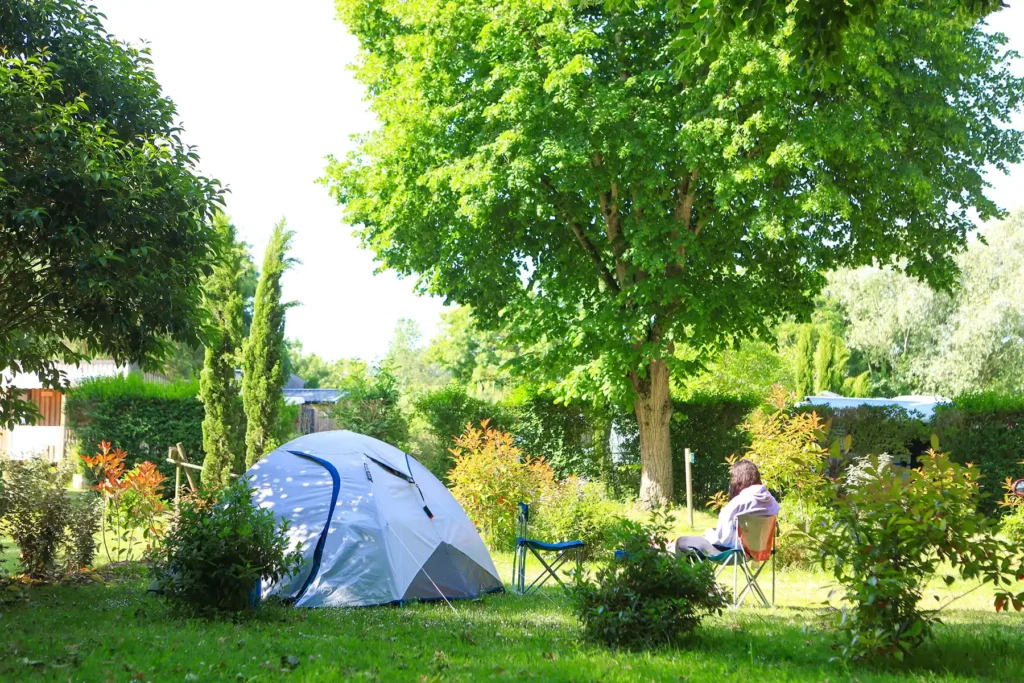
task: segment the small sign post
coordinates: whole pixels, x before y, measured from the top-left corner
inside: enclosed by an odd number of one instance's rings
[[[693,457],[690,448],[686,448],[684,452],[685,460],[685,474],[686,496],[686,501],[689,524],[691,529],[694,527],[694,520],[692,500],[692,465]]]

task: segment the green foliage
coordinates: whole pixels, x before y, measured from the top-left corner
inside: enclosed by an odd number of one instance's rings
[[[826,328],[819,333],[814,355],[814,392],[819,395],[826,391],[837,393],[843,391],[843,384],[846,377],[846,369],[849,358],[849,352],[842,340],[833,332]]]
[[[297,571],[303,562],[300,548],[289,550],[288,521],[284,517],[280,521],[272,510],[260,508],[253,502],[253,490],[243,477],[220,489],[205,489],[182,500],[175,518],[163,542],[154,572],[158,587],[173,606],[184,611],[198,613],[242,611],[252,607],[251,594],[261,580],[274,582]]]
[[[1014,507],[1013,511],[1003,517],[1002,522],[1001,531],[1008,541],[1018,546],[1024,546],[1024,505],[1019,505]]]
[[[202,447],[203,404],[197,399],[198,383],[193,381],[164,384],[144,381],[142,377],[134,375],[87,380],[67,392],[66,407],[68,428],[82,450],[92,449],[104,440],[130,453],[126,466],[130,468],[147,459],[153,461],[165,476],[174,477],[174,466],[166,462],[168,448],[180,442],[192,462],[197,464]]]
[[[685,400],[694,395],[757,396],[767,396],[775,384],[790,387],[794,385],[793,370],[772,344],[764,341],[744,339],[738,347],[724,350],[700,373],[681,382],[682,390],[677,397]]]
[[[197,174],[198,154],[181,141],[173,102],[161,93],[148,54],[108,35],[96,10],[79,0],[8,0],[0,10],[0,283],[0,367],[39,374],[44,386],[57,388],[64,383],[54,363],[82,358],[68,339],[122,362],[159,358],[168,336],[197,346],[202,326],[200,283],[212,260],[212,235],[206,219],[221,200],[219,184]],[[34,411],[12,386],[0,387],[0,424],[9,425]]]
[[[981,509],[988,513],[996,512],[999,492],[1005,479],[1019,477],[1021,455],[1024,451],[1024,397],[990,393],[977,393],[958,396],[953,403],[937,406],[932,425],[943,448],[955,462],[962,464],[972,463],[980,470],[979,483],[983,496],[980,502]]]
[[[844,338],[856,355],[861,357],[885,396],[915,393],[954,395],[982,391],[994,391],[1007,394],[1024,394],[1024,346],[1018,342],[1024,335],[1024,300],[1014,294],[1024,288],[1024,213],[1017,211],[1004,221],[986,223],[979,231],[979,238],[971,241],[966,252],[956,258],[961,271],[957,286],[948,292],[931,290],[928,286],[893,270],[868,267],[829,274],[828,296],[841,305],[845,320]]]
[[[1018,548],[996,538],[996,522],[977,511],[978,493],[976,470],[957,465],[943,455],[932,452],[923,458],[921,469],[909,469],[880,464],[866,470],[860,482],[837,501],[818,529],[823,569],[831,567],[848,605],[841,625],[843,657],[856,659],[888,655],[900,659],[931,637],[942,606],[930,610],[920,604],[925,584],[945,562],[952,566],[957,574],[942,577],[951,586],[960,580],[990,582],[996,590],[996,611],[1012,604],[1019,612],[1024,601],[1024,592],[1013,594],[1008,590],[1024,572]]]
[[[470,396],[464,386],[456,383],[449,383],[443,387],[425,392],[415,400],[414,405],[417,414],[425,423],[425,429],[432,440],[420,457],[425,466],[439,478],[446,479],[453,462],[449,449],[454,439],[463,433],[469,424],[478,424],[485,419],[495,428],[509,428],[511,421],[501,406]]]
[[[649,524],[621,520],[615,536],[615,544],[622,551],[601,563],[594,580],[581,572],[576,575],[571,591],[573,606],[586,638],[610,647],[632,649],[676,644],[698,627],[706,615],[720,614],[728,602],[714,576],[712,563],[693,562],[685,554],[672,554],[665,550],[672,519],[658,513]]]
[[[585,559],[600,557],[615,550],[613,544],[615,540],[613,532],[617,527],[621,515],[625,513],[625,506],[610,499],[603,484],[571,476],[557,484],[536,506],[532,506],[530,512],[531,516],[529,529],[530,537],[552,542],[559,542],[567,540],[580,540],[585,543],[584,554]]]
[[[452,452],[455,464],[449,475],[451,491],[490,547],[496,550],[509,550],[514,549],[519,502],[531,504],[554,491],[554,472],[542,457],[531,457],[516,446],[512,434],[490,427],[485,419],[479,426],[467,425],[463,434],[456,438]]]
[[[11,538],[20,551],[20,564],[23,572],[32,579],[44,580],[53,578],[58,572],[58,553],[65,542],[67,525],[72,518],[72,509],[67,490],[72,468],[66,463],[56,466],[41,458],[16,461],[7,460],[3,464],[3,474],[5,481],[6,514],[0,520],[0,531]]]
[[[898,263],[906,272],[942,288],[956,281],[955,255],[965,247],[975,208],[984,219],[999,211],[984,195],[986,168],[1024,159],[1021,133],[1007,125],[1024,92],[1005,52],[1005,40],[937,2],[913,9],[898,0],[880,0],[872,30],[855,31],[845,40],[838,80],[820,87],[784,48],[788,24],[762,40],[729,23],[721,51],[709,63],[679,63],[674,47],[684,22],[660,2],[640,1],[624,12],[593,4],[507,0],[492,2],[341,0],[338,13],[361,45],[357,76],[367,89],[378,124],[346,161],[331,160],[326,181],[362,240],[384,267],[421,278],[420,287],[455,302],[473,305],[477,322],[485,329],[510,331],[533,378],[578,398],[601,396],[622,407],[637,406],[654,421],[642,429],[645,504],[670,496],[667,389],[670,376],[693,374],[707,357],[747,336],[767,336],[776,322],[792,314],[807,314],[828,270],[872,262]],[[695,351],[696,359],[675,354],[683,346]]]
[[[408,424],[399,407],[400,394],[396,379],[388,365],[383,363],[369,376],[352,374],[341,384],[342,396],[329,413],[339,428],[367,435],[406,451],[409,434]]]
[[[275,227],[267,246],[255,297],[252,326],[243,353],[242,395],[246,421],[245,443],[246,447],[245,463],[248,468],[278,445],[275,435],[282,389],[286,380],[287,353],[284,338],[285,314],[291,304],[281,302],[281,279],[284,273],[295,261],[286,256],[295,232],[287,230],[283,219]]]
[[[217,213],[213,221],[220,244],[220,254],[212,273],[205,283],[205,306],[215,326],[210,344],[206,348],[204,365],[200,382],[200,399],[204,405],[203,437],[204,457],[202,475],[203,486],[214,486],[228,483],[233,463],[244,450],[245,417],[235,370],[240,364],[240,354],[243,341],[243,320],[244,300],[240,286],[246,261],[244,248],[238,244],[235,228],[223,213]]]
[[[76,496],[72,499],[68,514],[67,541],[63,570],[70,572],[75,572],[92,566],[97,550],[96,535],[101,531],[101,510],[98,497],[90,492]]]
[[[602,428],[602,415],[600,410],[581,402],[557,403],[553,394],[537,391],[535,387],[524,384],[501,404],[499,414],[503,412],[510,431],[514,434],[518,446],[528,453],[540,456],[554,469],[559,479],[574,475],[592,479],[601,476],[607,460],[606,445],[607,436]]]
[[[809,325],[802,325],[799,330],[795,350],[795,372],[796,394],[800,400],[814,392],[814,381],[815,377],[814,366],[813,326]]]

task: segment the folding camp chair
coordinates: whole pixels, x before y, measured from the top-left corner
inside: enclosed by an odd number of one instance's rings
[[[717,579],[730,564],[734,569],[733,601],[732,606],[739,607],[750,592],[754,593],[765,607],[773,607],[775,603],[775,554],[776,516],[769,516],[749,514],[737,516],[736,529],[742,548],[726,550],[705,558],[720,565],[715,573]],[[772,586],[770,603],[757,581],[769,558],[771,562]],[[742,590],[738,592],[738,574],[742,571],[745,578],[745,584]]]
[[[527,529],[529,518],[529,506],[524,503],[519,503],[517,546],[513,566],[513,590],[523,596],[540,588],[551,577],[565,589],[565,585],[557,573],[558,569],[573,556],[579,568],[582,558],[582,552],[586,544],[579,540],[575,540],[556,543],[548,543],[527,538]],[[525,583],[525,570],[527,551],[533,554],[545,569],[528,587]],[[548,553],[548,559],[543,555]]]

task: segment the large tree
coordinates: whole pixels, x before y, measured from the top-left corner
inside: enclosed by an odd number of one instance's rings
[[[219,238],[220,254],[212,274],[205,283],[205,304],[215,326],[205,351],[205,359],[200,381],[200,397],[204,406],[203,437],[204,458],[202,476],[203,486],[228,484],[233,466],[237,467],[244,462],[245,438],[245,420],[236,372],[244,339],[244,296],[241,287],[248,256],[244,246],[237,243],[236,228],[222,212],[214,215],[213,224]]]
[[[197,153],[180,141],[173,103],[161,94],[147,54],[114,39],[105,32],[95,11],[76,0],[7,0],[0,4],[0,370],[38,372],[45,386],[59,387],[63,382],[55,362],[79,360],[81,347],[122,361],[144,361],[159,356],[168,337],[199,344],[201,281],[212,259],[212,233],[207,220],[221,197],[217,183],[196,174]],[[8,425],[34,412],[15,390],[0,381],[0,425]]]
[[[880,0],[876,25],[847,29],[841,78],[815,85],[800,68],[781,36],[757,37],[737,28],[711,62],[673,60],[681,22],[659,2],[641,1],[625,11],[564,0],[420,0],[400,4],[376,0],[339,0],[340,15],[362,44],[357,76],[365,83],[379,123],[348,160],[331,162],[327,181],[366,245],[387,268],[420,276],[423,288],[472,307],[480,325],[512,328],[526,349],[539,342],[544,351],[533,358],[534,374],[558,382],[564,393],[586,397],[601,394],[633,406],[640,425],[642,472],[640,497],[647,505],[669,500],[673,491],[670,443],[669,374],[694,372],[714,352],[746,336],[763,335],[784,315],[807,314],[828,270],[851,263],[896,262],[906,272],[941,288],[953,282],[974,209],[986,217],[999,211],[984,195],[983,169],[1022,159],[1021,134],[1007,125],[1022,96],[1022,82],[1011,74],[1002,36],[988,34],[938,1],[919,8],[897,0]]]
[[[296,262],[287,255],[294,232],[287,230],[283,219],[275,227],[266,249],[255,297],[251,330],[244,346],[242,389],[244,409],[246,417],[246,466],[250,467],[276,446],[275,437],[282,398],[281,394],[286,378],[285,312],[292,305],[281,301],[281,280],[284,272]]]

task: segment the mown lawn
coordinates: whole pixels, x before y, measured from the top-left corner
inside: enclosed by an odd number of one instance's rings
[[[932,641],[902,665],[847,667],[833,659],[831,620],[818,606],[829,591],[825,575],[790,571],[781,575],[777,609],[743,608],[712,619],[684,646],[641,653],[617,652],[579,642],[579,630],[562,595],[554,590],[526,599],[508,593],[449,605],[442,603],[377,608],[305,610],[266,605],[256,617],[234,623],[172,618],[159,600],[144,593],[147,583],[143,575],[125,573],[102,583],[40,587],[10,587],[0,593],[0,680],[110,681],[439,680],[649,681],[755,681],[1024,680],[1024,615],[995,614],[983,588],[957,603]],[[500,569],[508,577],[511,557],[498,556]]]

